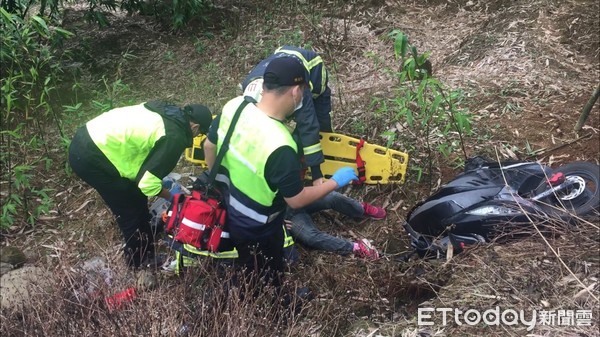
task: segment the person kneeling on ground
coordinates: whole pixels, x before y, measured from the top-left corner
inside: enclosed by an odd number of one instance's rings
[[[296,144],[284,123],[300,107],[307,84],[305,69],[297,59],[290,57],[279,57],[270,62],[264,73],[262,100],[255,104],[241,96],[229,101],[224,107],[222,113],[214,120],[204,146],[206,162],[210,170],[217,170],[216,180],[224,184],[222,190],[227,210],[227,223],[231,239],[238,252],[236,263],[252,279],[262,278],[261,284],[269,283],[277,289],[281,289],[284,266],[283,252],[284,238],[283,228],[286,206],[293,208],[303,208],[338,188],[344,187],[358,178],[354,169],[345,166],[334,173],[331,179],[317,186],[304,186],[300,176],[300,163]],[[220,166],[213,168],[218,152],[222,148],[224,137],[230,129],[235,112],[240,109],[239,118]]]

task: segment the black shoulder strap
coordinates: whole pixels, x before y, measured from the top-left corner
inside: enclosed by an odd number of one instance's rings
[[[223,158],[227,150],[229,145],[229,141],[231,137],[235,126],[241,114],[241,112],[250,102],[245,99],[242,103],[238,108],[235,113],[233,117],[224,139],[221,147],[218,153],[210,173],[208,181],[208,186],[212,185],[215,179],[218,169]]]

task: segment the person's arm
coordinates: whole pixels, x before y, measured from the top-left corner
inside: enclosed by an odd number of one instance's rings
[[[324,182],[316,186],[307,186],[302,189],[301,192],[292,197],[284,198],[284,199],[289,206],[295,209],[301,208],[306,206],[322,198],[329,193],[335,190],[339,185],[333,180],[327,180]]]
[[[301,208],[306,206],[323,197],[334,190],[348,185],[351,181],[359,179],[358,178],[355,171],[352,167],[342,167],[335,172],[331,179],[324,182],[316,186],[312,186],[306,187],[296,195],[284,199],[291,208]]]
[[[312,184],[313,186],[317,186],[320,185],[326,181],[325,178],[321,177],[322,178],[319,178],[315,180],[313,180]]]
[[[211,170],[213,166],[216,159],[216,154],[217,148],[216,144],[212,143],[208,138],[204,141],[204,150],[205,160],[209,171]]]
[[[312,180],[316,180],[323,177],[319,166],[324,162],[324,157],[321,146],[319,132],[320,128],[313,102],[312,95],[308,86],[303,93],[303,106],[295,114],[296,128],[295,132],[299,137],[306,166],[311,167]]]
[[[142,193],[149,197],[154,196],[158,196],[170,198],[170,193],[162,188],[162,178],[169,174],[175,167],[185,148],[185,144],[182,139],[166,136],[157,141],[141,167],[136,178],[136,182]]]
[[[217,132],[220,120],[220,114],[214,118],[209,130],[207,137],[203,145],[205,159],[209,172],[214,165],[216,158],[217,154],[217,150],[218,134]]]
[[[162,189],[158,195],[157,196],[166,200],[170,200],[172,196],[169,190],[164,188],[162,188]]]
[[[304,187],[300,178],[300,167],[297,155],[290,147],[282,147],[273,152],[267,161],[265,172],[265,177],[272,188],[279,191],[288,205],[295,209],[304,207],[323,197],[337,188],[345,186],[352,180],[358,179],[357,178],[353,168],[345,167],[337,171],[331,179],[326,181],[319,185]]]

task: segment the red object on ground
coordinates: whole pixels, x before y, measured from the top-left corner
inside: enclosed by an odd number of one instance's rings
[[[111,311],[116,309],[120,309],[125,303],[129,303],[133,301],[133,299],[137,297],[136,289],[132,287],[123,291],[106,298],[105,297],[105,301],[107,308]]]
[[[364,211],[364,216],[369,217],[376,220],[380,220],[385,218],[387,214],[384,208],[374,206],[368,203],[363,202],[362,204]]]
[[[366,174],[365,163],[362,159],[360,152],[365,143],[364,139],[362,137],[356,147],[356,160],[358,176],[358,180],[351,181],[353,185],[359,185],[363,184],[366,180]]]
[[[548,180],[550,185],[552,186],[556,186],[564,182],[565,181],[565,177],[564,173],[560,172],[559,172],[557,173],[556,173]]]

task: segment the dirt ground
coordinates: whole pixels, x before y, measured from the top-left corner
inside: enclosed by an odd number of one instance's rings
[[[304,2],[293,2],[275,9],[261,2],[215,1],[217,6],[209,21],[174,35],[148,17],[112,15],[110,27],[100,29],[83,22],[83,11],[75,5],[69,9],[62,25],[78,35],[69,45],[75,49],[73,65],[82,76],[80,100],[97,91],[99,78],[119,79],[130,87],[122,96],[133,102],[159,96],[182,103],[203,102],[216,111],[238,92],[237,85],[255,64],[282,43],[309,44],[322,55],[332,77],[334,125],[339,132],[354,134],[353,124],[363,122],[369,142],[385,144],[380,134],[392,126],[373,116],[372,98],[389,96],[396,82],[385,69],[397,69],[392,44],[385,36],[393,29],[403,30],[420,51],[429,51],[435,77],[451,88],[461,88],[478,136],[467,140],[468,155],[484,154],[502,159],[539,160],[552,166],[577,160],[598,162],[600,151],[600,104],[595,105],[583,130],[576,134],[573,129],[584,105],[600,82],[599,1],[576,0],[410,1],[373,0],[363,1],[317,1],[312,11],[304,10]],[[309,284],[325,303],[339,293],[346,302],[334,304],[340,315],[347,315],[337,333],[344,336],[379,336],[524,335],[524,327],[512,328],[469,327],[456,325],[426,329],[416,324],[417,306],[482,308],[499,306],[532,309],[594,309],[594,327],[598,326],[598,285],[592,286],[594,297],[573,299],[582,286],[597,282],[599,276],[597,240],[590,243],[583,237],[598,237],[598,226],[579,232],[580,246],[562,237],[547,242],[535,235],[529,240],[508,245],[489,245],[448,263],[415,261],[404,266],[388,257],[374,263],[301,249],[303,262],[292,277]],[[4,244],[44,248],[38,260],[51,262],[58,251],[80,258],[90,257],[99,249],[108,255],[117,255],[121,238],[111,223],[110,214],[94,191],[73,177],[50,178],[56,185],[59,212],[45,218],[36,230],[4,234]],[[443,162],[433,175],[434,184],[418,184],[410,174],[403,186],[365,186],[344,191],[362,200],[386,206],[390,216],[382,222],[350,220],[328,212],[316,218],[322,229],[346,238],[368,237],[385,253],[396,254],[409,250],[400,222],[418,200],[431,194],[434,187],[451,179],[461,169]],[[597,335],[593,327],[543,327],[533,330],[540,335]],[[572,273],[554,256],[552,247],[560,247]],[[201,170],[183,161],[179,171],[196,175]],[[339,280],[335,270],[349,278]],[[25,243],[19,241],[23,234],[29,234]],[[395,144],[403,152],[405,144]],[[421,153],[408,153],[418,159]]]

